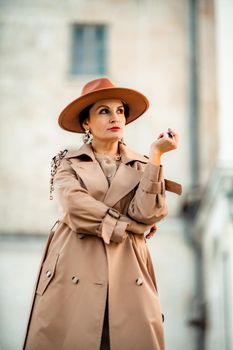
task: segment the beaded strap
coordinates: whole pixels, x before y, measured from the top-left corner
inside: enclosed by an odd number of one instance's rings
[[[50,186],[50,200],[54,199],[53,198],[54,184],[54,178],[56,174],[57,170],[57,169],[60,165],[63,158],[64,158],[68,151],[66,148],[64,151],[60,151],[57,155],[52,158],[51,165],[51,169]]]

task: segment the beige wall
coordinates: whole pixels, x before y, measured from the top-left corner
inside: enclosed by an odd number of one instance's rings
[[[199,10],[198,21],[198,36],[199,40],[198,53],[198,76],[199,82],[198,86],[199,100],[199,117],[200,121],[199,126],[199,131],[200,173],[201,184],[206,185],[213,169],[216,164],[219,145],[218,122],[218,110],[216,84],[216,37],[215,28],[216,24],[214,3],[213,0],[205,0],[203,1],[199,1],[198,12]]]
[[[186,1],[100,1],[67,1],[54,6],[45,1],[23,2],[12,1],[2,2],[0,14],[1,28],[1,75],[0,79],[1,97],[0,105],[1,111],[1,141],[2,145],[1,168],[1,203],[0,212],[2,216],[0,232],[47,232],[49,226],[56,217],[55,203],[49,202],[49,177],[51,157],[61,149],[68,147],[77,147],[81,144],[79,135],[65,132],[57,127],[57,117],[62,108],[70,101],[79,95],[81,86],[94,76],[74,77],[69,74],[70,34],[70,24],[74,22],[87,22],[104,23],[109,26],[108,45],[108,63],[109,75],[116,84],[133,87],[145,93],[151,101],[151,107],[144,117],[126,128],[126,140],[129,146],[145,154],[149,152],[149,145],[160,131],[172,127],[181,133],[181,146],[179,150],[165,156],[166,176],[181,182],[187,187],[189,183],[189,166],[187,102],[186,5]],[[179,199],[170,195],[170,214],[174,215],[179,208]]]
[[[70,32],[70,24],[76,22],[103,23],[109,26],[108,45],[108,75],[117,84],[138,89],[146,94],[151,102],[151,107],[144,117],[126,128],[126,141],[129,146],[144,154],[148,152],[150,144],[161,130],[171,127],[178,131],[181,136],[180,148],[175,152],[166,155],[164,159],[166,177],[181,182],[184,186],[184,193],[188,190],[191,182],[190,169],[189,91],[188,12],[186,0],[105,0],[61,1],[55,4],[48,1],[2,0],[0,4],[0,141],[1,145],[0,212],[0,233],[46,233],[57,217],[56,201],[49,202],[49,178],[51,158],[61,149],[81,146],[80,135],[65,132],[57,126],[57,116],[66,104],[79,95],[82,85],[94,76],[74,77],[69,74]],[[149,242],[152,257],[156,267],[163,310],[166,316],[165,331],[168,350],[175,348],[183,350],[189,343],[189,350],[195,349],[194,332],[187,324],[189,317],[188,312],[194,289],[194,268],[193,253],[185,238],[186,230],[181,220],[176,217],[183,199],[168,193],[170,217],[159,225],[159,231],[155,238]],[[202,40],[200,44],[201,77],[200,81],[202,125],[209,126],[211,113],[215,111],[215,89],[211,87],[215,80],[213,73],[214,67],[214,58],[209,65],[207,55],[213,53],[213,23],[212,12],[206,13],[201,6],[200,13]],[[202,131],[202,182],[206,179],[215,157],[215,147],[209,138],[209,134]],[[12,302],[10,293],[5,293],[2,302],[7,313]],[[9,279],[8,263],[5,263],[5,277]],[[6,327],[2,330],[6,338],[10,330]],[[215,133],[215,117],[210,129]],[[29,274],[25,266],[24,271]]]

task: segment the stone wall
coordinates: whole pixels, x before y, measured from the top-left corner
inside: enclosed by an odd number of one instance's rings
[[[189,155],[187,111],[187,83],[186,10],[185,1],[145,1],[63,1],[55,6],[49,1],[11,1],[0,2],[1,43],[0,50],[1,75],[0,79],[1,137],[1,185],[0,232],[42,233],[46,232],[57,216],[56,204],[49,201],[49,178],[51,157],[61,149],[81,146],[80,135],[62,131],[57,125],[57,116],[65,105],[80,94],[80,89],[86,81],[97,77],[89,76],[73,76],[69,74],[71,32],[70,27],[72,23],[102,23],[108,25],[108,76],[117,84],[138,89],[147,95],[151,103],[149,111],[139,120],[126,128],[126,141],[128,145],[144,154],[148,153],[150,144],[161,130],[172,127],[182,135],[180,149],[163,157],[166,168],[166,177],[182,182],[186,188],[189,184],[189,170],[188,163]],[[179,198],[170,196],[170,216],[175,215],[179,209]]]

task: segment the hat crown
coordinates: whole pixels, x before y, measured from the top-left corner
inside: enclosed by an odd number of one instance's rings
[[[104,89],[111,88],[115,87],[111,81],[107,78],[99,78],[94,80],[93,80],[87,83],[83,88],[81,94],[81,96],[88,94],[92,92]]]

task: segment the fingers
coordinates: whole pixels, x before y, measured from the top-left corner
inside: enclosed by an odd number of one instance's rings
[[[178,145],[179,136],[178,135],[173,129],[169,128],[168,128],[166,132],[161,132],[158,136],[156,140],[152,143],[150,150],[150,156],[153,160],[152,163],[159,152],[160,156],[167,152],[177,149]]]
[[[154,223],[154,225],[152,225],[148,234],[146,235],[146,239],[150,239],[155,233],[157,231],[157,227]]]
[[[173,129],[169,128],[168,127],[168,132],[171,136],[172,134],[172,138],[175,140],[176,146],[178,144],[179,140],[179,136]]]
[[[179,139],[179,135],[173,130],[174,129],[168,128],[167,134],[170,140],[174,142],[171,142],[174,144],[175,148],[177,147]]]
[[[176,140],[178,140],[178,135],[173,129],[169,128],[168,129],[166,133],[165,132],[161,132],[157,138],[158,139],[160,139],[164,137],[174,138]]]
[[[164,137],[164,132],[160,133],[157,139],[160,139]]]
[[[169,137],[175,137],[177,135],[175,131],[173,129],[169,128],[168,129],[167,133]]]

